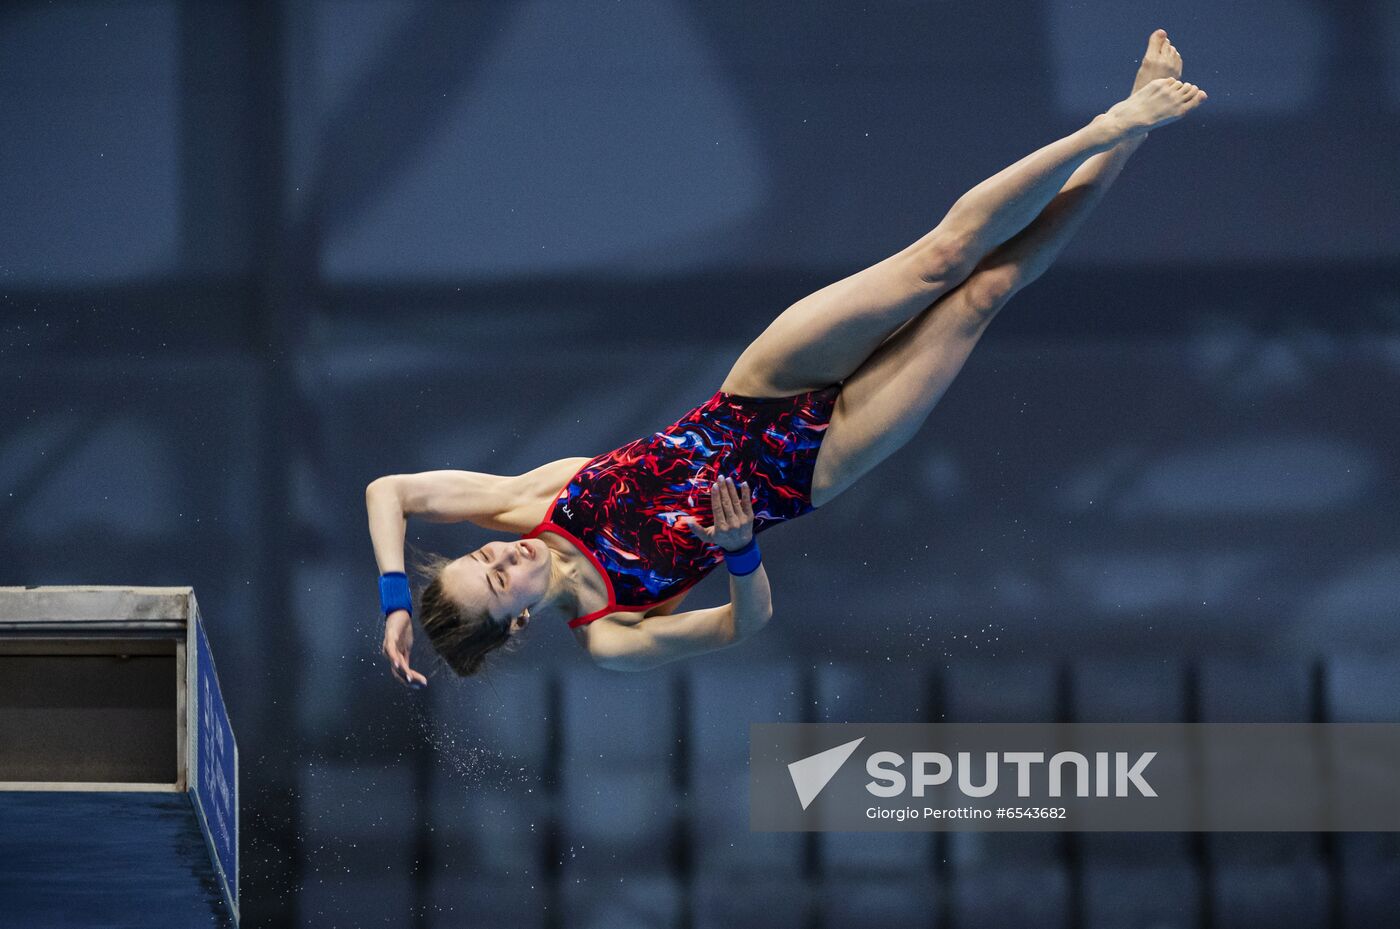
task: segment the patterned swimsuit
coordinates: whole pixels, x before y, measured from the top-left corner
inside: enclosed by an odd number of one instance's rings
[[[709,492],[714,479],[728,475],[737,483],[747,481],[754,496],[755,533],[811,511],[811,483],[816,457],[841,386],[832,386],[786,398],[753,398],[718,392],[669,427],[588,461],[557,495],[545,520],[525,536],[530,539],[547,531],[559,534],[581,550],[604,578],[608,591],[608,605],[568,623],[576,627],[616,611],[644,612],[687,590],[723,561],[722,550],[695,537],[682,520],[694,516],[705,526],[713,523]]]

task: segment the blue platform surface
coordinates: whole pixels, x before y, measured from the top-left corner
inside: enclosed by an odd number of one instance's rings
[[[82,793],[64,792],[0,792],[0,915],[0,929],[116,929],[121,926],[148,929],[190,929],[235,926],[223,901],[218,878],[188,793]]]

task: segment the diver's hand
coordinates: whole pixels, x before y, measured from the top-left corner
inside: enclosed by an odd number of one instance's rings
[[[714,482],[711,489],[711,498],[714,523],[708,527],[701,526],[694,518],[687,519],[688,527],[699,539],[730,551],[735,551],[745,546],[752,539],[754,518],[751,493],[747,482],[736,485],[732,478],[722,477]]]
[[[427,679],[420,673],[411,669],[409,665],[409,657],[413,642],[413,630],[410,612],[406,610],[397,610],[387,615],[382,650],[391,663],[391,668],[396,678],[407,685],[415,687],[427,685]]]

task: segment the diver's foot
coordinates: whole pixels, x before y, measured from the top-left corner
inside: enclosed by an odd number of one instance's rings
[[[1178,120],[1205,101],[1208,97],[1204,91],[1192,84],[1186,84],[1175,78],[1164,77],[1154,79],[1095,119],[1102,124],[1110,135],[1121,141],[1142,136],[1151,130]]]
[[[1181,56],[1171,43],[1164,29],[1157,29],[1150,36],[1132,87],[1132,92],[1135,93],[1148,83],[1160,77],[1181,79],[1183,63]]]

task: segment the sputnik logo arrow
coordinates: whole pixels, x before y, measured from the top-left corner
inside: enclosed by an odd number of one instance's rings
[[[788,765],[788,769],[803,810],[807,809],[810,804],[819,794],[864,740],[864,736],[852,741],[799,760]]]

